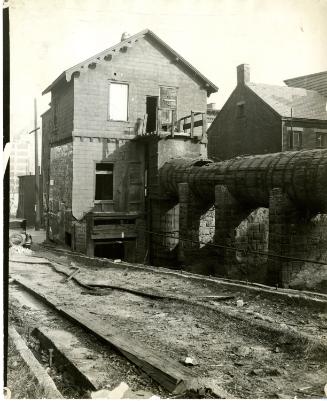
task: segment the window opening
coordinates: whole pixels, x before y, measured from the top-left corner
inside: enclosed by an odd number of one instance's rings
[[[110,120],[123,121],[128,121],[128,84],[116,83],[110,83],[109,88],[109,97],[108,114]]]
[[[323,132],[317,132],[316,135],[316,146],[319,148],[327,148],[327,133]]]
[[[95,196],[95,200],[113,200],[113,164],[105,163],[96,163],[96,175]]]
[[[146,131],[147,133],[154,132],[156,131],[157,125],[157,115],[158,97],[156,96],[147,96],[146,99],[146,108],[147,118]]]
[[[302,146],[302,132],[300,131],[288,131],[288,148],[291,150],[296,149],[300,149]]]
[[[237,104],[237,117],[240,118],[245,116],[245,104],[244,102],[240,102],[238,103]]]
[[[177,105],[177,88],[175,87],[166,87],[162,86],[164,87],[160,87],[160,99],[161,119],[161,123],[164,124],[169,124],[173,123],[173,115],[177,116],[176,115]],[[175,110],[175,113],[173,113],[173,110]]]

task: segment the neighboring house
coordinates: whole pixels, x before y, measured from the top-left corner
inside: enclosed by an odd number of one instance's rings
[[[212,83],[150,30],[145,30],[133,36],[123,36],[120,43],[63,72],[42,94],[51,93],[51,108],[43,114],[43,154],[44,200],[48,239],[64,242],[76,250],[92,255],[142,262],[147,255],[145,227],[148,223],[146,212],[146,199],[151,183],[150,174],[157,175],[158,164],[178,153],[184,146],[183,136],[188,135],[192,138],[189,156],[199,156],[200,143],[206,144],[206,102],[209,95],[218,89]],[[149,137],[162,139],[160,146],[152,147],[149,156]]]
[[[216,109],[216,104],[214,103],[210,103],[208,104],[207,105],[207,129],[209,129],[214,120],[217,116],[220,110]]]
[[[284,80],[285,84],[291,87],[295,87],[310,90],[314,90],[327,98],[327,71],[322,72],[316,73]]]
[[[19,198],[17,212],[16,216],[19,218],[23,218],[27,220],[27,226],[35,226],[35,220],[36,214],[35,212],[36,208],[35,175],[25,175],[19,176]],[[41,225],[43,225],[43,218],[42,211],[43,213],[42,197],[42,193],[40,190],[39,195],[41,218]],[[40,176],[40,188],[42,188],[42,176]]]
[[[307,89],[254,83],[250,81],[250,65],[243,64],[237,67],[237,85],[212,124],[208,130],[208,156],[214,159],[225,160],[239,155],[254,154],[263,154],[283,151],[327,147],[327,123],[326,98],[316,91]]]

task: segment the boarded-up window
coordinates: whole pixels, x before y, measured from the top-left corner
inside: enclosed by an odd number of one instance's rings
[[[107,163],[96,163],[96,175],[95,196],[95,200],[113,200],[113,164]]]
[[[175,87],[166,87],[162,86],[161,88],[160,86],[160,100],[161,118],[161,122],[164,123],[171,123],[172,121],[172,117],[173,113],[172,111],[177,109],[177,88]]]
[[[123,121],[128,121],[128,85],[119,83],[110,83],[109,88],[109,95],[108,114],[110,120]]]

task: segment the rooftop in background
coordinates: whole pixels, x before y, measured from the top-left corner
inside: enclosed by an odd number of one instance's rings
[[[282,117],[287,117],[311,119],[327,120],[327,114],[326,107],[327,99],[316,91],[294,87],[252,83],[253,82],[247,82],[247,86]]]
[[[111,57],[111,53],[129,46],[131,42],[136,41],[140,38],[147,36],[156,42],[163,49],[174,58],[175,62],[180,64],[187,70],[204,83],[207,90],[208,96],[212,93],[218,92],[218,87],[215,85],[203,75],[194,67],[180,55],[149,29],[146,29],[132,36],[122,36],[122,40],[117,44],[66,70],[49,86],[41,94],[45,94],[51,91],[54,86],[55,86],[64,79],[68,82],[70,81],[72,76],[75,72],[80,72],[85,66],[93,65],[104,59],[107,60],[107,57]]]
[[[323,96],[327,97],[327,71],[322,71],[322,72],[301,76],[284,80],[285,84],[291,87],[301,88],[309,90],[314,90],[318,92]]]

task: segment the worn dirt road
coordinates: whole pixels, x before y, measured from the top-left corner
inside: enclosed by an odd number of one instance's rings
[[[183,361],[187,356],[192,357],[196,365],[188,368],[191,374],[222,388],[232,396],[240,398],[322,398],[327,378],[326,356],[327,344],[327,317],[324,297],[318,297],[319,303],[301,302],[298,293],[290,291],[291,296],[277,296],[256,288],[248,289],[244,286],[234,287],[223,281],[206,278],[200,279],[163,273],[161,268],[157,271],[117,264],[110,267],[93,266],[89,263],[76,262],[73,257],[54,253],[40,249],[34,256],[46,257],[54,264],[34,263],[31,256],[28,261],[12,254],[10,265],[10,276],[25,279],[40,292],[57,299],[59,303],[81,314],[86,311],[94,316],[93,323],[104,328],[117,329],[122,335],[131,336],[139,343],[176,361]],[[63,275],[59,271],[71,274],[76,266],[80,268],[75,277],[80,284],[73,281],[63,282]],[[85,288],[79,284],[98,286],[96,293]],[[237,306],[237,300],[243,300],[243,306]],[[153,299],[153,295],[162,295],[161,299]],[[135,291],[144,292],[146,295],[136,295]],[[113,289],[105,286],[123,287],[121,289]]]

